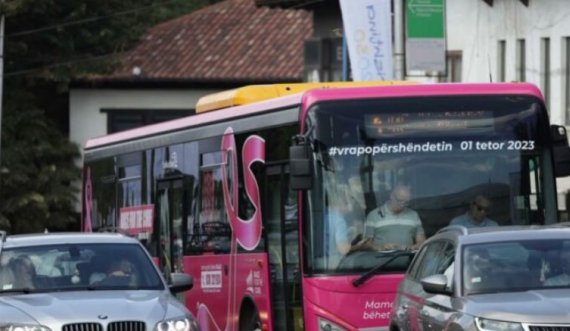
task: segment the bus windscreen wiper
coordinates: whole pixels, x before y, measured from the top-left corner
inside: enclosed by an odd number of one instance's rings
[[[395,254],[372,269],[368,271],[358,278],[352,281],[352,285],[355,287],[358,287],[364,283],[374,275],[380,271],[386,266],[396,259],[404,256],[408,256],[413,257],[416,252],[404,251],[400,251]]]

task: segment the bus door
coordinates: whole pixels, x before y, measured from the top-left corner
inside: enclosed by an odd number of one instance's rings
[[[267,246],[269,255],[273,316],[275,330],[302,330],[302,316],[298,243],[297,196],[296,191],[289,190],[288,163],[267,164],[264,192],[265,200],[264,210]]]
[[[177,178],[161,180],[157,182],[157,189],[156,202],[157,206],[156,213],[158,229],[158,257],[161,268],[168,280],[171,272],[183,272],[183,263],[182,254],[183,242],[182,244],[185,214],[184,207],[184,185],[183,178]]]

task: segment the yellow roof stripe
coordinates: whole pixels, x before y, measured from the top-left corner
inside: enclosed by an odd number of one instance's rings
[[[201,97],[198,101],[196,107],[196,113],[200,113],[204,112],[253,103],[278,97],[299,93],[308,90],[318,88],[329,88],[350,87],[373,86],[402,85],[416,84],[415,82],[407,81],[360,81],[356,82],[350,81],[344,81],[342,82],[329,82],[307,83],[276,84],[256,85],[251,85],[235,89],[215,93]]]

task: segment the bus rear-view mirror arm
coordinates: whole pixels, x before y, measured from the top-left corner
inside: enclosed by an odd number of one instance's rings
[[[290,187],[294,190],[306,190],[312,187],[312,170],[310,159],[310,144],[307,138],[302,135],[297,135],[293,137],[289,155],[290,159]]]
[[[556,125],[551,125],[551,132],[553,148],[553,153],[555,173],[556,177],[563,177],[570,176],[570,149],[567,136],[566,130],[564,126]]]

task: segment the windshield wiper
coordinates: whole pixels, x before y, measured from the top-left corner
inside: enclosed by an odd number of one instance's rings
[[[374,275],[380,271],[386,266],[396,259],[404,256],[408,256],[413,257],[416,252],[404,251],[400,251],[381,263],[365,273],[358,278],[352,281],[352,285],[355,287],[358,287],[364,283]]]

